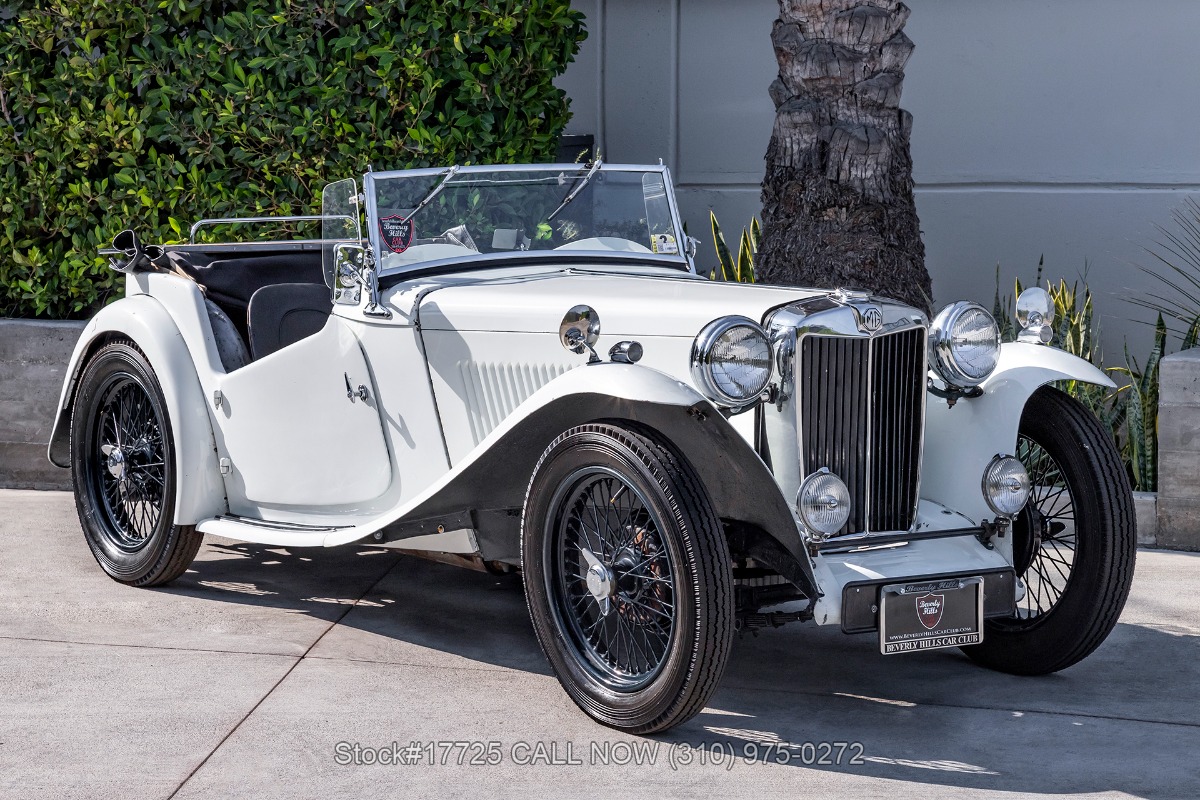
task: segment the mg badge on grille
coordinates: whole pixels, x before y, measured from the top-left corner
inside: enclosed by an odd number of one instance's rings
[[[881,309],[876,306],[867,306],[860,310],[859,317],[861,327],[868,332],[873,332],[877,331],[882,327],[883,321],[883,315]]]

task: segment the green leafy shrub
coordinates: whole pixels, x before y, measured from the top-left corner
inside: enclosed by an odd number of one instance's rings
[[[718,264],[709,274],[709,279],[746,283],[755,283],[754,262],[762,235],[761,224],[757,218],[752,219],[749,228],[743,228],[739,243],[738,257],[735,262],[727,245],[721,228],[714,212],[710,211],[710,222]]]
[[[92,313],[118,286],[97,250],[123,227],[135,226],[148,242],[184,239],[187,221],[202,216],[315,213],[323,183],[374,168],[551,160],[569,115],[568,99],[551,81],[567,67],[584,36],[583,19],[566,0],[311,0],[244,0],[239,3],[183,0],[162,3],[0,0],[0,241],[0,316],[80,317]]]

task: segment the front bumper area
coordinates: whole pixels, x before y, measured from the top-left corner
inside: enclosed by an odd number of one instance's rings
[[[984,576],[985,616],[999,616],[1010,613],[1015,603],[1016,590],[1013,569],[1000,548],[988,549],[973,535],[965,533],[952,537],[916,540],[845,552],[823,553],[813,561],[814,572],[821,594],[814,607],[814,621],[821,625],[840,625],[847,632],[863,632],[875,629],[880,587],[894,583],[919,581],[931,578],[971,576]]]
[[[878,615],[881,605],[881,593],[884,586],[896,583],[893,578],[881,581],[865,581],[847,584],[842,588],[842,603],[841,628],[844,633],[865,633],[879,630]],[[984,603],[984,618],[1010,616],[1015,608],[1015,574],[1012,568],[986,573],[939,574],[905,578],[903,583],[922,583],[930,581],[957,578],[981,577],[983,581]]]

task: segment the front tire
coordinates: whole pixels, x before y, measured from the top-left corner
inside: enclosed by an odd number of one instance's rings
[[[1031,501],[1014,521],[1012,532],[1015,571],[1026,582],[1026,593],[1012,617],[987,620],[983,643],[963,648],[974,661],[999,671],[1023,675],[1042,675],[1065,669],[1092,653],[1112,631],[1127,599],[1133,576],[1136,547],[1136,526],[1132,496],[1120,457],[1108,431],[1084,406],[1057,389],[1044,386],[1027,402],[1019,427],[1017,454],[1031,477]]]
[[[680,455],[650,432],[612,424],[589,424],[566,431],[543,453],[530,482],[522,519],[522,561],[526,596],[537,638],[562,686],[581,709],[601,723],[633,734],[659,732],[694,717],[705,705],[721,679],[731,647],[734,627],[731,561],[720,522],[695,471]]]
[[[114,580],[136,586],[164,585],[182,574],[193,560],[204,537],[191,526],[173,525],[176,484],[175,451],[165,399],[154,371],[141,352],[131,342],[119,341],[104,345],[87,364],[82,373],[71,421],[71,467],[77,510],[86,541],[100,566]]]

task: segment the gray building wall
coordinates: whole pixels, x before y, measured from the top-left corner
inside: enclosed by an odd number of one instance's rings
[[[1039,257],[1045,255],[1047,277],[1076,279],[1086,268],[1096,299],[1109,363],[1120,363],[1125,338],[1139,359],[1150,343],[1145,314],[1125,299],[1156,288],[1136,268],[1154,263],[1144,249],[1161,237],[1156,230],[1189,193],[1200,197],[1200,18],[1200,3],[1188,0],[1004,0],[907,0],[913,11],[906,30],[917,46],[907,68],[903,104],[915,117],[912,147],[918,206],[937,302],[965,298],[991,303],[998,263],[1006,293],[1016,276],[1032,280]],[[768,34],[779,9],[774,0],[575,0],[588,19],[589,37],[577,61],[559,81],[574,101],[571,132],[592,133],[609,161],[665,161],[672,170],[690,232],[704,239],[702,264],[714,264],[707,229],[709,208],[734,232],[760,211],[759,187],[774,111],[766,91],[777,70]]]

